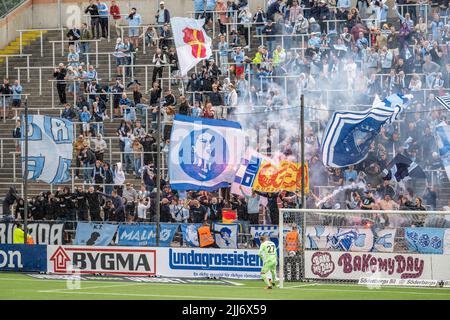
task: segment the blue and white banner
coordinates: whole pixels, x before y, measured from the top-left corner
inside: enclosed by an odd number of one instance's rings
[[[0,271],[9,271],[32,272],[47,272],[47,245],[37,245],[15,244],[0,244]]]
[[[330,249],[342,251],[368,252],[372,251],[379,252],[393,252],[396,229],[390,228],[377,230],[373,230],[368,228],[344,228],[329,226],[310,226],[306,228],[306,240],[305,249]]]
[[[421,253],[442,254],[443,252],[444,234],[446,229],[442,228],[425,228],[419,227],[417,228],[404,228],[405,235],[408,245],[409,251],[414,252]]]
[[[227,249],[237,248],[238,242],[238,238],[239,224],[225,224],[215,223],[212,230],[214,234],[215,242],[219,248],[229,248]]]
[[[365,111],[339,111],[335,112],[329,121],[323,137],[322,148],[322,160],[325,166],[330,167],[343,167],[359,163],[367,157],[370,146],[380,131],[381,127],[387,123],[391,123],[395,119],[402,109],[409,101],[409,97],[397,94],[393,94],[382,101],[376,96],[372,108]]]
[[[261,236],[265,236],[269,237],[270,241],[274,242],[277,247],[278,247],[278,226],[276,225],[251,225],[250,228],[250,233],[253,239],[257,245],[259,247],[261,243],[259,237]]]
[[[73,245],[98,246],[106,246],[110,245],[115,234],[117,230],[118,226],[113,224],[106,224],[87,222],[78,222],[77,226],[75,239]]]
[[[243,163],[239,167],[235,175],[234,180],[231,186],[231,193],[239,195],[243,195],[242,194],[250,196],[252,193],[252,189],[253,183],[257,175],[258,171],[263,159],[267,158],[260,154],[255,151],[251,151],[249,156],[245,159],[243,159]]]
[[[118,244],[122,246],[156,246],[156,224],[147,225],[149,224],[143,225],[120,225],[118,231]],[[169,224],[162,223],[160,226],[160,231],[159,246],[165,247],[166,246],[170,246],[174,236],[179,227],[179,224]]]
[[[171,187],[176,190],[200,190],[213,191],[223,187],[228,187],[233,181],[244,151],[244,141],[240,123],[230,121],[201,118],[194,118],[180,115],[176,115],[175,117],[170,140],[169,161],[169,179],[171,183]]]
[[[183,241],[190,247],[199,247],[198,230],[198,228],[202,225],[200,224],[183,224],[182,223],[181,228],[183,235]]]
[[[437,144],[439,151],[440,157],[447,174],[447,176],[450,180],[450,125],[447,125],[443,126],[437,126],[435,130],[436,130],[436,136]]]
[[[39,180],[51,184],[58,184],[70,180],[70,168],[73,155],[73,126],[72,122],[62,118],[39,115],[28,115],[28,121],[29,125],[27,130],[25,130],[24,116],[22,116],[22,125],[21,130],[22,134],[21,141],[22,146],[21,151],[25,150],[24,146],[25,132],[28,131],[28,180]],[[21,155],[21,162],[26,161],[23,152]]]

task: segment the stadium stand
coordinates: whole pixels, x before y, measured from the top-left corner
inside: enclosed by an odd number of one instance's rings
[[[289,109],[297,105],[299,93],[305,93],[307,108],[309,153],[306,158],[310,163],[310,187],[313,192],[307,200],[310,208],[334,190],[355,180],[352,170],[326,170],[317,158],[319,133],[326,125],[331,111],[344,106],[370,106],[375,95],[385,96],[395,91],[417,93],[416,112],[408,110],[400,121],[382,134],[367,160],[355,168],[357,182],[371,183],[376,191],[376,198],[382,198],[388,189],[379,178],[379,174],[396,153],[404,151],[421,165],[427,174],[427,180],[408,182],[407,189],[408,202],[398,203],[399,192],[395,192],[395,199],[401,208],[422,210],[414,204],[416,196],[425,198],[424,209],[442,209],[450,198],[450,184],[425,128],[433,129],[440,121],[448,122],[448,117],[431,96],[445,94],[450,84],[450,66],[447,51],[448,30],[446,9],[439,2],[428,5],[397,5],[393,3],[373,2],[372,11],[365,11],[366,2],[354,3],[344,1],[332,2],[318,1],[302,2],[303,9],[299,8],[297,1],[268,1],[264,9],[249,11],[246,1],[219,1],[205,13],[195,8],[191,15],[206,16],[208,34],[213,38],[214,64],[196,66],[197,80],[191,71],[188,78],[181,81],[173,67],[166,66],[158,71],[160,49],[164,54],[163,64],[176,64],[169,25],[159,24],[139,28],[140,42],[139,50],[133,53],[135,68],[123,66],[131,61],[117,58],[118,47],[122,46],[113,26],[105,38],[89,40],[89,62],[95,69],[100,87],[107,87],[105,111],[108,117],[94,122],[102,122],[102,126],[83,124],[82,108],[76,109],[77,137],[86,129],[101,131],[107,146],[103,157],[110,165],[121,161],[122,148],[118,132],[121,122],[120,109],[132,110],[129,117],[133,118],[133,80],[137,80],[144,97],[154,106],[161,102],[152,98],[152,78],[161,79],[163,95],[167,94],[163,112],[163,144],[159,149],[165,154],[174,112],[204,117],[246,120],[261,113],[273,123],[291,117],[295,121],[297,115],[289,114]],[[77,66],[76,54],[68,57],[70,29],[25,32],[3,53],[25,55],[21,57],[10,57],[8,73],[11,85],[19,78],[32,113],[60,116],[65,109],[58,96],[54,73],[60,64]],[[20,108],[5,107],[3,113],[3,124],[0,130],[1,143],[0,194],[6,194],[12,185],[21,193],[21,180],[19,151],[11,134],[23,110],[24,97]],[[354,192],[339,195],[322,203],[322,208],[361,208]],[[53,194],[61,192],[58,188],[90,185],[92,176],[83,176],[83,170],[76,172],[77,154],[74,150],[73,177],[71,182],[49,189]],[[232,205],[241,220],[248,221],[247,206],[243,200],[233,196]],[[125,180],[139,190],[143,182],[139,175],[146,171],[146,167],[140,172],[127,171]],[[81,106],[85,105],[86,91],[74,97],[70,93],[71,81],[67,85],[67,103],[73,108],[75,99]],[[282,193],[279,200],[284,207],[298,207],[297,195]],[[29,192],[34,197],[48,190],[48,185],[31,181]],[[142,117],[137,107],[137,116],[147,132],[156,122],[150,111],[147,117]],[[273,224],[277,221],[277,199],[270,199],[268,207]],[[116,80],[124,86],[130,101],[116,93],[114,98],[111,90],[117,90]],[[99,90],[92,86],[92,78],[79,82],[82,90]],[[299,147],[282,142],[283,152],[296,154]],[[208,207],[211,195],[190,194]],[[118,34],[129,34],[129,24],[123,19]],[[146,142],[143,151],[157,150],[154,142]],[[0,78],[5,78],[5,59],[0,67]],[[265,149],[261,144],[259,152],[271,155],[270,145]],[[426,12],[424,26],[418,16]],[[78,51],[80,41],[75,41],[74,52]],[[167,168],[164,164],[163,176],[166,181]],[[88,143],[94,150],[95,138]],[[153,153],[146,159],[153,163]],[[135,153],[139,154],[140,147],[136,144]],[[207,107],[206,101],[211,101],[212,108]],[[156,15],[163,22],[167,17]],[[121,8],[124,18],[129,14]],[[219,36],[220,31],[226,31],[224,37]],[[196,106],[201,99],[202,110]],[[126,107],[111,108],[115,104]],[[180,96],[183,91],[187,102]],[[169,192],[162,197],[174,196]],[[125,77],[115,78],[125,72]],[[118,61],[122,67],[115,68]],[[169,12],[173,4],[168,3]]]

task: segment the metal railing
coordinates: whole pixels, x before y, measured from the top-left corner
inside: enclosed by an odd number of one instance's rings
[[[53,40],[48,42],[51,43],[52,47],[52,64],[55,65],[56,65],[55,49],[55,45],[58,43],[62,44],[61,45],[61,56],[64,56],[64,43],[67,43],[72,42],[76,43],[77,41],[71,40]],[[94,39],[96,40],[84,40],[80,41],[79,39],[78,42],[88,42],[88,43],[93,42],[95,43],[95,52],[98,53],[98,42],[102,41],[98,39]]]
[[[6,110],[7,109],[9,100],[10,99],[13,99],[18,96],[20,97],[20,100],[22,100],[22,96],[23,97],[27,98],[30,94],[11,94],[5,95],[7,94],[4,94],[0,95],[0,96],[2,104],[3,122],[4,123],[6,123],[6,117],[7,119]],[[14,109],[17,109],[15,106]],[[6,98],[10,98],[8,99]]]
[[[30,66],[30,57],[33,55],[29,54],[15,54],[17,55],[11,54],[0,54],[0,57],[5,58],[5,70],[6,78],[9,78],[9,59],[12,58],[21,58],[25,57],[26,58],[27,68],[31,67]]]
[[[44,55],[44,43],[43,39],[44,35],[44,32],[51,31],[58,31],[60,32],[61,40],[62,42],[64,40],[66,28],[45,28],[41,29],[21,29],[17,30],[19,33],[19,38],[20,44],[19,42],[20,50],[20,54],[23,54],[23,33],[30,32],[34,32],[39,31],[40,33],[40,47],[41,57],[45,56]],[[64,48],[61,49],[64,50]]]

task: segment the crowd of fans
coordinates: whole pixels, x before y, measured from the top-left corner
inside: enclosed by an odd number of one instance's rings
[[[290,122],[296,129],[299,96],[304,93],[306,104],[306,158],[309,164],[310,191],[306,205],[310,208],[331,208],[399,210],[438,209],[439,183],[447,181],[434,138],[434,128],[441,123],[449,124],[445,111],[435,103],[434,97],[445,93],[450,85],[449,23],[446,3],[421,1],[416,5],[403,3],[390,7],[383,1],[357,1],[355,8],[349,0],[327,1],[268,0],[266,8],[251,12],[246,0],[194,0],[195,16],[205,18],[205,28],[210,35],[215,23],[220,33],[213,41],[215,54],[185,78],[179,76],[177,56],[170,29],[170,13],[162,0],[155,17],[156,24],[143,30],[141,17],[135,7],[126,15],[121,15],[119,6],[113,0],[110,8],[100,1],[92,1],[86,10],[91,16],[91,31],[85,23],[79,29],[75,27],[66,34],[71,42],[67,61],[54,70],[60,102],[65,107],[60,116],[81,124],[80,135],[75,143],[76,176],[82,178],[85,186],[72,190],[65,188],[54,193],[42,193],[31,201],[30,217],[37,219],[82,219],[120,221],[155,221],[156,152],[167,156],[170,140],[171,121],[175,114],[240,121],[245,129],[269,128],[269,134],[255,144],[255,150],[272,156],[275,150],[287,157],[299,154],[298,134],[291,130]],[[414,94],[413,102],[401,115],[401,120],[383,128],[364,161],[348,168],[328,169],[320,162],[319,139],[333,111],[342,108],[357,110],[369,108],[377,94],[380,98],[397,92]],[[228,188],[214,193],[200,192],[181,193],[170,189],[170,181],[163,175],[161,205],[161,221],[219,221],[224,206],[237,210],[239,220],[256,223],[263,202],[262,197],[266,198],[266,223],[277,223],[279,207],[300,207],[300,193],[284,192],[268,194],[230,195]],[[86,66],[89,43],[82,40],[106,38],[114,30],[117,36],[114,55],[117,67],[117,79],[111,82],[102,81],[92,65]],[[382,173],[394,156],[400,153],[413,160],[429,173],[425,185],[414,180],[399,184],[384,180]],[[137,78],[125,85],[123,79],[131,77],[140,46],[144,44],[153,48],[152,88],[144,93]],[[113,143],[119,143],[122,162],[110,165],[103,159],[108,146],[103,137],[103,121],[112,117],[122,119]],[[161,89],[161,78],[167,70],[171,69],[173,85],[178,85],[181,94]],[[156,119],[159,111],[162,117],[162,137],[160,146],[156,141]],[[126,181],[127,174],[140,180],[142,184],[138,190]],[[279,143],[275,146],[271,131],[280,130]],[[17,199],[16,216],[20,215],[24,200]],[[109,13],[113,25],[105,27],[105,18]],[[126,21],[129,27],[122,33],[118,25]],[[112,99],[113,113],[109,115],[107,106]],[[66,92],[75,100],[75,104],[68,103]],[[132,98],[126,93],[132,89]]]

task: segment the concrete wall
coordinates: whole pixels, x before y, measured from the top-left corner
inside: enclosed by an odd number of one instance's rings
[[[62,22],[63,26],[71,25],[80,21],[84,22],[86,18],[84,16],[84,10],[88,5],[88,1],[72,0],[61,0],[60,7],[57,0],[33,0],[33,28],[53,28],[58,27],[58,20],[59,10],[61,10]],[[120,8],[122,13],[127,14],[132,7],[136,7],[138,11],[141,15],[145,24],[155,23],[155,14],[161,0],[116,0]],[[165,7],[171,12],[171,16],[189,16],[189,11],[193,11],[193,0],[165,0]],[[265,0],[250,0],[250,10],[255,11],[258,5],[264,6]],[[111,1],[105,1],[109,6]]]
[[[0,20],[0,48],[4,48],[6,46],[12,41],[17,38],[19,34],[17,30],[21,29],[25,29],[32,28],[32,0],[28,0],[9,14],[9,15],[4,18]]]

